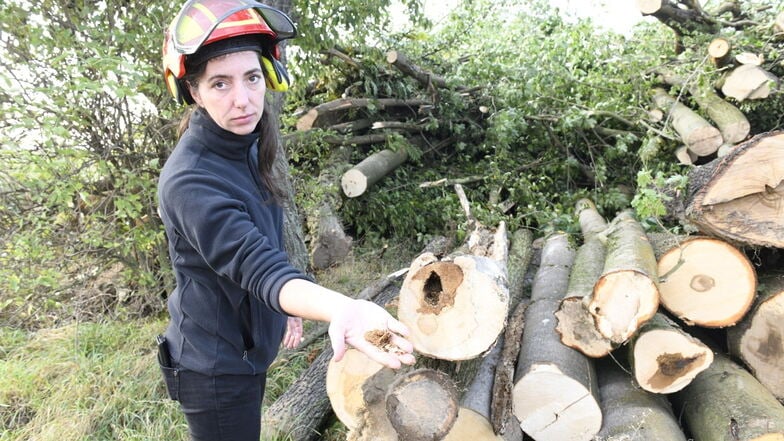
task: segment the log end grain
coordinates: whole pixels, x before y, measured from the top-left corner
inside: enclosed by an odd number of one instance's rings
[[[456,421],[459,407],[458,402],[458,394],[453,381],[444,373],[428,369],[420,369],[409,373],[399,378],[392,383],[386,397],[386,407],[389,420],[401,440],[414,441],[428,441],[442,439],[451,429]]]
[[[495,435],[491,425],[487,418],[473,410],[465,407],[460,407],[458,414],[457,419],[454,425],[446,436],[442,441],[503,441],[503,437]]]
[[[591,441],[601,428],[602,418],[601,409],[594,395],[581,383],[564,374],[556,367],[542,364],[535,366],[516,383],[513,392],[513,412],[520,421],[523,431],[536,440],[569,441]]]
[[[558,321],[556,328],[563,344],[578,350],[587,356],[595,358],[603,357],[613,350],[612,342],[598,331],[593,317],[585,306],[582,298],[574,297],[564,298],[555,314]]]
[[[350,198],[357,197],[363,194],[367,190],[368,184],[368,178],[360,170],[352,169],[344,173],[341,179],[341,187],[345,195]]]
[[[339,361],[330,360],[326,376],[327,394],[336,416],[348,429],[354,429],[357,425],[359,413],[366,405],[363,388],[370,378],[383,369],[382,365],[372,360],[358,350],[352,348],[347,350],[343,358]]]
[[[697,340],[683,333],[664,330],[654,330],[641,335],[635,343],[633,356],[635,361],[635,378],[641,387],[650,392],[666,394],[672,393],[680,390],[686,386],[701,372],[708,368],[713,360],[713,353],[709,348]]]
[[[622,344],[633,335],[640,325],[649,319],[656,313],[659,303],[659,294],[657,286],[650,277],[637,271],[625,270],[608,273],[604,275],[598,280],[594,289],[594,295],[588,307],[596,322],[596,326],[599,332],[615,344]]]
[[[661,278],[659,285],[662,306],[676,316],[688,323],[706,327],[724,327],[733,325],[745,315],[751,306],[756,294],[756,273],[748,258],[736,248],[725,241],[704,237],[695,237],[668,251],[661,255],[658,262],[658,272]]]

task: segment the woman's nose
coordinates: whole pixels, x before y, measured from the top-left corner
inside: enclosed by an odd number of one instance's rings
[[[234,101],[234,105],[238,107],[244,107],[249,102],[249,98],[250,90],[243,85],[239,85],[241,86],[235,88]]]

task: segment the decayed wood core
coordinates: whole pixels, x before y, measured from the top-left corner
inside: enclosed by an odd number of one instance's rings
[[[424,280],[423,296],[421,297],[420,307],[416,312],[423,313],[438,314],[445,308],[454,305],[455,297],[458,288],[463,280],[463,273],[461,268],[455,264],[450,262],[435,262],[421,269],[413,278],[413,280]]]

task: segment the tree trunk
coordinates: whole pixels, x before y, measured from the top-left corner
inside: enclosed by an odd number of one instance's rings
[[[610,356],[596,361],[596,367],[603,420],[602,427],[595,440],[608,441],[687,441],[666,397],[662,395],[646,392],[635,385],[633,379]]]
[[[727,242],[718,239],[702,236],[683,237],[659,234],[649,236],[658,257],[658,265],[660,300],[662,306],[679,319],[690,325],[696,325],[704,327],[721,327],[732,326],[744,316],[750,307],[756,294],[756,275],[755,270],[748,258],[739,250]]]
[[[594,286],[593,297],[587,307],[595,319],[597,329],[614,344],[622,344],[646,321],[656,313],[659,303],[659,296],[657,281],[656,261],[653,250],[641,226],[628,210],[617,215],[608,229],[607,240],[607,252],[604,265],[603,273]]]
[[[774,75],[759,66],[751,64],[744,64],[734,69],[731,73],[724,78],[721,87],[722,93],[726,96],[731,97],[741,102],[747,99],[762,99],[767,98],[770,94],[778,85],[778,78]]]
[[[351,198],[361,196],[371,186],[398,167],[408,159],[408,154],[406,150],[402,148],[395,151],[385,149],[371,155],[349,170],[344,173],[341,180],[341,186],[345,195]]]
[[[329,161],[318,177],[319,187],[324,193],[320,196],[321,201],[317,208],[308,215],[308,224],[311,236],[311,264],[314,269],[325,269],[343,261],[351,249],[353,239],[345,233],[339,218],[336,213],[341,204],[340,191],[338,183],[338,178],[347,167],[350,153],[347,147],[336,147],[332,153]]]
[[[636,381],[643,389],[654,393],[667,394],[679,391],[690,383],[696,375],[705,370],[711,363],[713,359],[713,353],[707,346],[682,330],[663,314],[657,313],[654,317],[643,325],[635,336],[630,341],[629,350],[630,363]]]
[[[411,329],[410,339],[416,350],[426,356],[451,361],[472,359],[489,349],[503,329],[507,317],[509,298],[506,269],[506,259],[499,261],[492,258],[473,255],[460,255],[440,260],[430,253],[424,253],[413,261],[401,288],[398,309],[398,318]]]
[[[706,120],[691,109],[677,101],[662,89],[654,89],[653,94],[653,100],[656,106],[666,112],[667,112],[673,128],[678,134],[683,143],[693,152],[699,156],[707,156],[716,152],[723,142],[722,136],[719,130],[714,127]]]
[[[730,352],[741,360],[748,366],[755,377],[775,396],[780,400],[784,400],[784,347],[781,343],[784,339],[784,274],[779,273],[766,275],[760,278],[760,294],[751,311],[737,326],[728,329],[727,335]]]
[[[555,329],[555,312],[566,290],[575,254],[566,234],[558,233],[547,238],[542,253],[541,263],[534,279],[530,304],[525,312],[526,329],[523,335],[513,391],[513,411],[520,421],[523,431],[538,441],[548,441],[592,440],[601,427],[601,412],[597,401],[595,377],[592,362],[582,354],[562,344]]]
[[[710,367],[699,375],[685,388],[675,395],[675,401],[679,405],[681,414],[695,441],[781,441],[784,437],[784,406],[747,371],[722,354],[716,354]]]
[[[689,188],[685,217],[704,233],[722,238],[731,242],[765,247],[784,248],[784,131],[758,135],[734,148],[729,154],[691,171],[689,175]]]
[[[359,98],[341,98],[336,100],[321,104],[308,111],[304,116],[300,117],[296,124],[297,130],[308,130],[314,128],[322,128],[343,122],[352,114],[357,111],[365,111],[370,107],[379,110],[394,108],[401,109],[412,116],[416,116],[418,107],[431,104],[427,101],[418,99],[407,100],[388,98],[377,99]]]
[[[555,314],[558,322],[556,328],[563,344],[578,350],[589,357],[601,357],[610,353],[613,348],[612,342],[598,331],[593,315],[589,311],[587,306],[591,301],[595,284],[603,273],[606,250],[603,238],[599,234],[606,229],[607,223],[590,200],[583,199],[577,203],[576,210],[579,218],[584,240],[583,244],[578,248],[573,266],[569,276],[569,282],[565,296]]]

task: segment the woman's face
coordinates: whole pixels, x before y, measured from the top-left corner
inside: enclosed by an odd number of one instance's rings
[[[196,87],[189,85],[191,93],[196,103],[205,109],[217,124],[224,129],[239,135],[245,135],[253,132],[262,116],[266,86],[261,68],[258,54],[253,51],[244,51],[227,54],[208,60],[204,74],[198,79]]]

